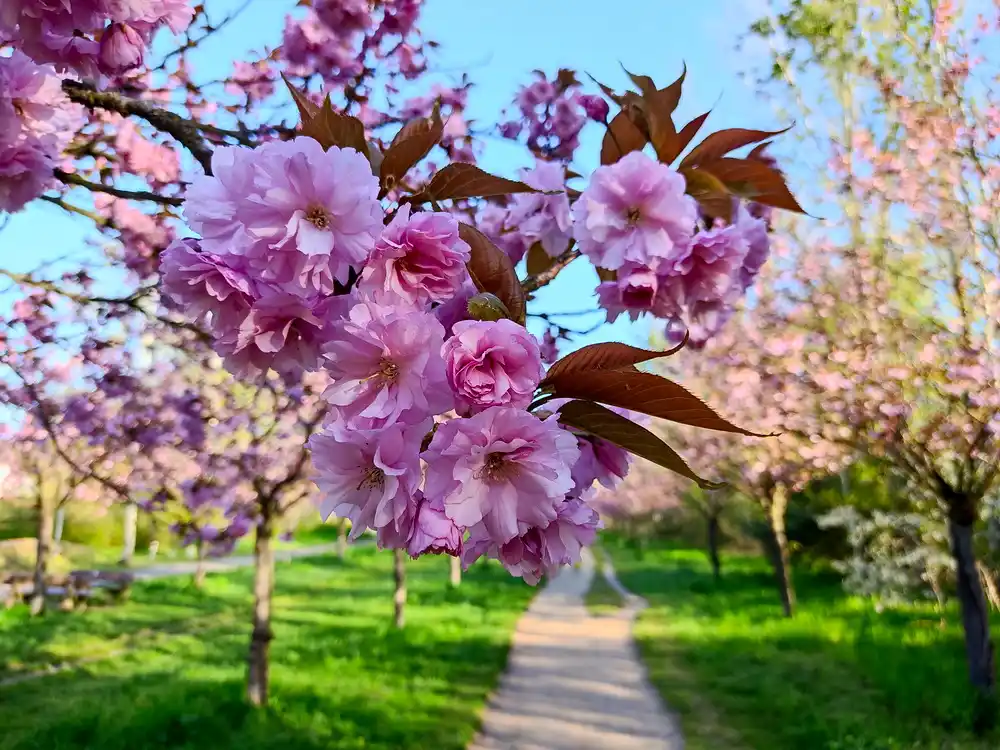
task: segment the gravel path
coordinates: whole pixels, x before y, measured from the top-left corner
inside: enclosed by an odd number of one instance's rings
[[[667,712],[647,678],[632,639],[632,621],[645,602],[623,590],[609,567],[605,571],[611,584],[626,594],[628,605],[618,616],[596,617],[589,615],[582,600],[589,588],[596,564],[587,550],[580,568],[566,568],[538,595],[518,625],[505,675],[484,714],[482,729],[468,750],[683,750],[684,743],[675,719]]]
[[[178,561],[135,568],[131,571],[137,581],[184,575],[193,575],[197,567],[197,561]],[[276,550],[274,554],[276,562],[284,562],[303,557],[317,556],[335,552],[337,548],[337,542],[327,544],[281,550]],[[252,555],[236,555],[204,561],[204,568],[207,573],[223,572],[253,565],[254,560]]]

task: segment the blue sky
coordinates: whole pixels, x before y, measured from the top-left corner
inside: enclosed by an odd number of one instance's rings
[[[713,108],[704,132],[735,126],[770,128],[783,126],[767,103],[758,100],[738,75],[760,61],[735,53],[736,40],[763,8],[761,0],[621,0],[615,3],[592,0],[427,0],[421,24],[426,37],[442,44],[432,65],[439,80],[456,79],[465,70],[474,82],[467,118],[492,123],[535,67],[551,73],[560,67],[575,68],[619,89],[627,83],[621,66],[649,75],[663,85],[675,79],[685,62],[689,73],[678,117],[684,121]],[[13,270],[29,270],[59,257],[82,258],[97,252],[85,244],[85,224],[44,203],[11,218],[0,235],[0,265]],[[225,74],[234,59],[279,43],[284,16],[295,3],[291,0],[255,0],[248,10],[193,59],[196,74],[213,79]],[[578,260],[534,302],[534,311],[580,310],[595,307],[592,292],[597,277],[586,263]],[[508,176],[532,161],[526,150],[492,139],[487,145],[480,165]],[[622,319],[576,343],[606,340],[646,341],[648,328]],[[596,166],[601,127],[588,125],[575,167],[584,175]],[[208,8],[216,19],[240,3],[236,0],[209,0]]]

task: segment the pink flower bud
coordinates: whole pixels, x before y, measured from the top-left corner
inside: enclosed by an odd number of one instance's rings
[[[609,113],[609,105],[606,100],[599,96],[593,95],[580,95],[579,102],[583,108],[588,118],[597,122],[606,123]]]
[[[101,39],[98,59],[101,71],[110,75],[120,74],[143,64],[146,42],[137,31],[127,24],[123,23],[114,23],[105,29]]]

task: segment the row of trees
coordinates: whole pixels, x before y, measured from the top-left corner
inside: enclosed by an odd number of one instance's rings
[[[786,616],[795,609],[786,524],[790,498],[803,490],[828,493],[834,507],[820,520],[826,528],[843,527],[847,540],[842,567],[850,588],[890,603],[956,595],[964,630],[970,682],[990,706],[996,679],[987,600],[996,601],[998,477],[1000,473],[1000,220],[996,200],[1000,163],[995,42],[999,19],[957,2],[914,3],[885,0],[792,0],[770,3],[771,12],[755,24],[747,39],[770,50],[769,62],[757,83],[782,111],[806,120],[802,160],[816,159],[815,173],[829,175],[809,198],[825,222],[783,219],[762,284],[721,333],[694,357],[685,352],[668,362],[699,395],[720,403],[735,421],[780,434],[767,440],[695,439],[685,431],[670,429],[668,438],[707,478],[728,481],[729,491],[695,491],[689,498],[706,517],[712,563],[718,566],[718,518],[733,491],[759,505]],[[850,487],[856,477],[867,477],[865,487]]]

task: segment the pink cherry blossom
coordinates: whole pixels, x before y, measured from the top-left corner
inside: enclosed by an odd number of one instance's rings
[[[131,26],[125,23],[115,23],[105,29],[101,38],[98,60],[102,71],[109,74],[120,74],[143,64],[146,42],[138,32]]]
[[[201,251],[197,240],[184,239],[173,242],[161,255],[160,266],[163,293],[193,319],[197,320],[207,315],[216,335],[223,335],[238,327],[249,312],[256,294],[254,285],[246,272],[244,260],[238,256],[213,254]]]
[[[364,302],[351,308],[348,319],[336,322],[330,328],[325,353],[324,367],[332,381],[323,395],[335,408],[339,417],[347,426],[359,419],[377,420],[381,424],[421,421],[428,416],[445,412],[452,408],[453,400],[445,378],[444,365],[440,354],[444,336],[443,328],[433,315],[425,312],[401,310]]]
[[[565,191],[565,168],[559,163],[539,160],[533,169],[520,171],[519,175],[522,182],[540,191],[560,191],[552,196],[542,193],[522,193],[513,195],[511,204],[506,220],[506,226],[518,231],[528,246],[538,242],[549,256],[554,257],[565,251],[571,238],[571,220],[569,199]]]
[[[425,493],[430,500],[443,502],[446,514],[460,526],[469,527],[482,522],[489,537],[497,544],[503,544],[534,526],[544,525],[556,517],[556,509],[572,488],[571,467],[580,456],[575,437],[561,428],[555,416],[542,420],[527,412],[509,407],[492,407],[468,419],[454,419],[440,425],[423,457],[427,464]]]
[[[220,344],[224,353],[227,368],[237,374],[253,377],[273,367],[279,370],[288,370],[297,367],[308,370],[318,367],[325,336],[324,332],[325,322],[321,316],[324,308],[318,302],[311,304],[300,297],[278,289],[265,289],[256,300],[236,333],[235,339],[221,339]]]
[[[685,182],[684,177],[668,166],[655,161],[641,152],[631,152],[614,164],[600,167],[593,173],[591,181],[573,207],[574,235],[582,252],[597,266],[614,270],[629,262],[658,269],[661,264],[675,262],[683,257],[693,235],[698,217],[697,205],[693,198],[684,194]]]
[[[573,495],[581,496],[592,487],[595,481],[611,491],[628,475],[630,463],[630,454],[625,450],[606,440],[585,435],[577,434],[580,457],[573,467],[572,474],[574,481]]]
[[[0,211],[13,212],[19,211],[30,201],[41,195],[52,182],[52,158],[48,151],[37,138],[24,138],[12,144],[0,144]]]
[[[462,558],[466,567],[484,554],[501,562],[512,575],[523,578],[530,585],[536,585],[543,575],[554,573],[560,566],[574,564],[579,561],[582,548],[593,543],[600,520],[596,512],[579,498],[565,501],[558,506],[556,518],[541,527],[532,528],[504,543],[496,543],[482,523],[471,530]]]
[[[407,551],[414,558],[424,554],[445,554],[453,556],[460,556],[463,548],[462,531],[446,514],[442,503],[429,501],[421,497],[417,502],[411,535],[408,540]]]
[[[455,394],[458,406],[465,410],[477,410],[495,406],[527,407],[544,373],[537,341],[526,329],[510,320],[503,319],[496,321],[462,321],[454,324],[452,337],[445,342],[442,350],[448,381]]]
[[[675,261],[667,275],[679,278],[682,283],[673,288],[682,290],[683,298],[678,303],[709,302],[726,298],[735,285],[749,249],[746,237],[739,226],[731,225],[699,232],[693,239],[685,255]]]
[[[468,276],[466,264],[470,256],[470,247],[458,236],[458,220],[449,214],[436,212],[420,212],[411,216],[409,205],[405,205],[398,212],[376,243],[359,282],[359,291],[377,301],[389,304],[402,302],[408,305],[422,307],[432,303],[443,303],[456,295]]]
[[[322,494],[319,505],[324,520],[333,515],[349,519],[352,525],[351,537],[356,538],[367,529],[379,529],[402,520],[412,502],[420,481],[419,446],[431,423],[427,422],[410,426],[394,425],[379,429],[325,430],[313,436],[309,441],[316,482]]]

